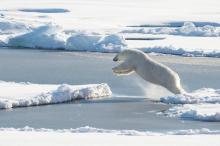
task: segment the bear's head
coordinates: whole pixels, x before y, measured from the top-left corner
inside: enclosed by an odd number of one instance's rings
[[[116,55],[113,59],[113,61],[118,62],[122,62],[122,63],[112,69],[115,74],[120,75],[127,75],[133,72],[134,70],[135,72],[135,61],[136,63],[135,59],[140,57],[140,55],[144,55],[142,54],[144,53],[138,50],[135,50],[127,49],[125,50],[124,50]]]
[[[114,62],[129,60],[127,59],[131,58],[132,54],[133,54],[135,53],[131,50],[127,49],[117,54],[113,59],[113,61],[116,61]]]

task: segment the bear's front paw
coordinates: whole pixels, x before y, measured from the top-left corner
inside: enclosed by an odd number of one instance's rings
[[[112,68],[114,74],[119,75],[127,75],[131,73],[132,71],[132,69],[119,69],[116,67],[114,68]]]

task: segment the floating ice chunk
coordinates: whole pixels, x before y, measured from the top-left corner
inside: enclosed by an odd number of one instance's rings
[[[19,9],[19,11],[26,12],[31,12],[46,13],[62,13],[71,12],[67,9],[57,8],[42,8],[36,9],[38,8],[30,9],[32,8],[28,8],[26,9]]]
[[[161,102],[171,104],[189,104],[206,103],[220,103],[220,89],[204,88],[200,89],[199,89],[191,93],[188,93],[176,95],[166,97],[162,97],[160,100]]]
[[[171,104],[180,104],[171,108],[164,112],[164,114],[170,117],[177,117],[183,119],[195,120],[206,121],[220,121],[220,89],[203,88],[190,93],[188,93],[170,96],[166,97],[162,97],[160,100],[161,102]],[[179,105],[183,103],[185,105]]]
[[[220,31],[216,29],[216,27],[208,25],[206,25],[202,27],[197,27],[191,22],[185,22],[183,26],[178,30],[179,29],[176,29],[177,33],[176,31],[177,36],[178,34],[182,35],[180,34],[187,36],[199,36],[216,37],[220,36]]]
[[[192,35],[197,32],[197,27],[193,24],[195,23],[189,22],[185,22],[183,26],[181,28],[180,26],[179,32],[186,35]]]
[[[8,45],[10,46],[17,47],[38,48],[51,49],[60,49],[65,48],[65,40],[66,36],[63,34],[61,29],[59,26],[51,24],[50,24],[43,26],[39,27],[28,33],[18,36],[14,37],[9,39]]]
[[[3,109],[11,108],[16,107],[23,107],[40,105],[51,104],[55,104],[59,103],[68,102],[78,99],[88,99],[99,98],[109,96],[111,95],[111,91],[108,85],[106,84],[98,84],[84,85],[76,86],[64,84],[62,85],[43,85],[37,84],[23,83],[19,83],[1,82],[0,85],[0,92],[1,90],[0,97],[0,108]]]
[[[175,106],[166,111],[165,114],[169,116],[170,117],[177,117],[183,119],[195,120],[204,121],[210,121],[214,122],[220,121],[220,104],[187,104],[185,105],[179,106]]]

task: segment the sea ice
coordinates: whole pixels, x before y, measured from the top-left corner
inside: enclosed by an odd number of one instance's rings
[[[35,48],[54,49],[58,49],[65,48],[65,35],[62,34],[61,29],[59,26],[51,24],[46,25],[42,26],[36,28],[32,31],[24,34],[13,37],[9,39],[8,44],[9,46],[18,47]]]
[[[186,105],[177,106],[173,106],[175,107],[171,108],[165,112],[166,115],[170,117],[177,117],[181,119],[195,120],[211,122],[219,122],[220,120],[220,104],[184,104]]]
[[[209,25],[207,25],[200,27],[195,26],[193,22],[185,22],[182,27],[168,27],[150,28],[143,28],[129,29],[121,31],[123,33],[135,33],[152,34],[156,34],[154,35],[163,34],[173,35],[190,36],[209,37],[219,37],[220,35],[220,30],[217,28],[213,26]]]
[[[0,18],[0,35],[11,34],[18,34],[25,33],[31,30],[32,29],[31,25],[26,24],[24,23],[13,20],[8,20],[4,18]]]
[[[164,112],[164,114],[170,117],[177,117],[181,119],[195,120],[204,121],[220,121],[220,89],[203,88],[190,93],[188,93],[170,96],[166,97],[162,97],[160,100],[161,102],[169,104],[175,104],[175,106],[171,107],[171,108]]]
[[[175,95],[160,98],[160,101],[164,103],[171,104],[190,104],[207,103],[211,103],[215,104],[216,103],[220,103],[220,90],[218,89],[207,88],[203,88],[193,91],[192,93],[188,93]]]
[[[47,24],[49,25],[44,25],[34,29],[30,32],[24,34],[9,38],[8,45],[8,46],[19,47],[47,49],[58,49],[76,51],[81,51],[102,52],[118,52],[122,50],[127,48],[127,46],[123,37],[117,34],[110,34],[106,35],[89,33],[85,32],[77,32],[77,31],[69,34],[65,32],[62,28],[54,24]]]
[[[68,102],[78,99],[91,99],[104,97],[109,96],[111,95],[111,91],[108,85],[106,84],[99,84],[83,85],[77,86],[64,84],[62,85],[45,85],[35,84],[25,83],[3,82],[4,81],[0,82],[0,108],[3,109],[11,108],[16,107],[21,107],[32,106],[50,104],[55,104],[59,103]]]

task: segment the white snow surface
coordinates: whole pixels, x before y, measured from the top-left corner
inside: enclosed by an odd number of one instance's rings
[[[62,31],[60,27],[52,24],[47,24],[49,25],[41,26],[39,27],[30,32],[20,35],[10,38],[8,42],[9,46],[18,47],[36,48],[53,49],[65,48],[65,38],[66,36],[60,31]]]
[[[212,134],[212,135],[216,134],[220,134],[220,131],[218,130],[211,130],[206,128],[198,129],[177,130],[162,132],[143,131],[131,130],[113,130],[97,128],[88,126],[76,128],[74,130],[73,128],[67,129],[56,129],[38,128],[38,129],[27,126],[23,128],[5,128],[1,127],[0,130],[1,131],[16,131],[35,132],[47,132],[66,133],[110,133],[118,135],[122,135],[137,136],[154,136],[177,135],[201,135]]]
[[[172,107],[163,113],[161,114],[164,114],[170,117],[177,117],[181,119],[196,120],[202,121],[206,121],[219,122],[220,120],[220,89],[203,88],[195,91],[191,93],[188,93],[170,96],[161,98],[160,101],[167,104],[172,104],[176,105]]]
[[[47,24],[49,25],[44,25],[32,30],[32,31],[27,33],[10,38],[9,38],[8,42],[8,46],[19,47],[33,48],[44,49],[58,49],[76,51],[81,51],[102,52],[119,52],[122,50],[127,48],[127,46],[123,37],[116,34],[114,34],[104,35],[85,32],[72,32],[74,33],[65,32],[61,27],[54,24]]]
[[[6,46],[49,49],[60,49],[72,51],[84,51],[107,52],[119,52],[125,48],[142,48],[147,52],[154,52],[177,55],[190,56],[198,56],[219,57],[220,44],[219,37],[220,16],[219,9],[219,0],[190,0],[182,1],[170,0],[166,1],[156,0],[152,1],[140,0],[135,1],[131,0],[107,0],[103,1],[99,0],[75,0],[74,2],[66,0],[61,1],[55,0],[39,0],[41,1],[31,0],[28,1],[24,0],[8,0],[1,2],[0,9],[0,46]],[[123,39],[129,33],[119,33],[127,26],[138,26],[142,25],[157,26],[165,26],[170,23],[170,27],[136,29],[131,27],[130,31],[135,31],[137,35],[144,35],[148,38],[149,33],[159,37],[164,37],[164,40],[150,41],[128,41]],[[48,24],[53,24],[61,29],[54,29]],[[176,27],[180,22],[184,24],[182,27]],[[39,31],[44,29],[44,33]]]
[[[2,109],[6,109],[16,107],[22,107],[33,106],[49,104],[55,104],[59,103],[68,102],[78,99],[92,99],[106,97],[111,95],[112,94],[110,89],[108,85],[103,83],[103,84],[78,85],[70,85],[66,84],[60,85],[33,84],[29,83],[21,83],[7,82],[1,81],[0,84],[0,108]]]
[[[123,145],[132,146],[144,146],[149,145],[162,146],[166,145],[173,146],[178,146],[182,145],[193,146],[197,145],[206,146],[220,146],[219,138],[220,132],[218,130],[200,129],[194,129],[173,131],[161,133],[152,132],[148,131],[142,131],[144,132],[133,130],[112,130],[100,129],[87,126],[74,129],[60,129],[56,130],[50,129],[43,129],[45,128],[37,129],[27,127],[15,129],[16,128],[0,128],[0,140],[2,145],[25,146],[37,146],[41,145],[66,146],[78,145],[83,146],[89,146],[93,145],[98,146],[119,146]]]

